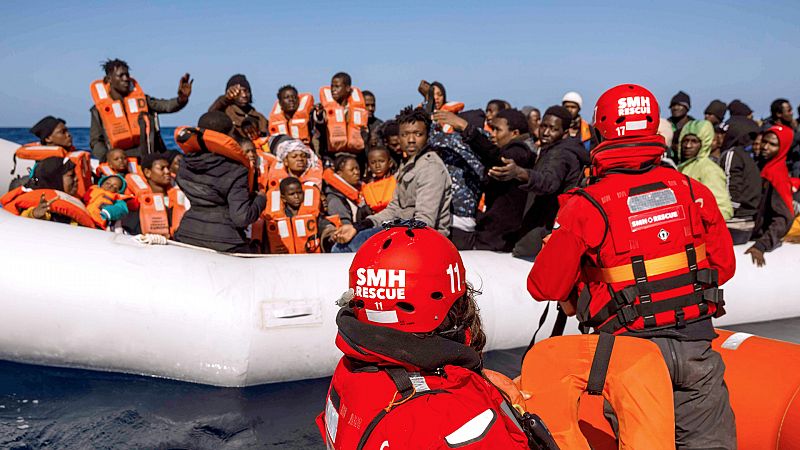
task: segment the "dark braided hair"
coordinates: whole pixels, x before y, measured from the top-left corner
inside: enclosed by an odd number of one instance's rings
[[[118,68],[123,68],[129,70],[129,66],[127,62],[119,59],[107,59],[105,62],[101,63],[101,67],[104,71],[107,76],[112,74]]]

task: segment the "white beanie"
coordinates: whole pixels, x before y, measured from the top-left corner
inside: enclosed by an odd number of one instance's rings
[[[578,108],[582,108],[582,99],[581,95],[574,91],[570,91],[565,94],[562,99],[562,104],[565,102],[571,102],[575,103],[580,107]]]

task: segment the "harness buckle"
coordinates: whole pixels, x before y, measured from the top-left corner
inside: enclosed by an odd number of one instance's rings
[[[617,312],[617,317],[622,324],[626,325],[631,323],[639,317],[639,315],[637,311],[633,305],[623,305]]]
[[[703,300],[717,304],[721,306],[725,304],[723,294],[723,290],[715,287],[711,288],[703,289],[702,296]]]
[[[713,269],[701,269],[697,271],[697,281],[704,284],[708,285],[712,285],[716,286],[718,283],[718,272]]]
[[[685,320],[685,314],[682,308],[678,308],[680,309],[675,310],[675,327],[679,329],[683,329],[686,325]]]

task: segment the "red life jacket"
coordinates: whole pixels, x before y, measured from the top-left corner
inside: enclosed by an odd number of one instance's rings
[[[383,178],[383,179],[362,184],[361,192],[367,204],[371,209],[375,213],[379,212],[386,208],[393,196],[397,184],[396,179],[393,175]]]
[[[134,79],[130,79],[133,89],[122,101],[114,100],[110,95],[109,85],[101,79],[93,81],[90,88],[91,94],[105,131],[109,143],[112,148],[130,149],[136,147],[140,144],[141,126],[150,127],[149,119],[147,115],[148,109],[146,97],[140,86]],[[149,128],[146,132],[149,136]]]
[[[267,235],[271,254],[321,253],[321,247],[318,237],[318,223],[320,212],[320,191],[313,185],[303,184],[304,199],[297,213],[292,217],[287,217],[279,190],[273,190],[268,193],[267,200],[267,206],[264,211]],[[252,239],[264,242],[262,238],[257,233]],[[257,230],[258,225],[254,224],[253,231]]]
[[[320,88],[319,96],[326,113],[328,148],[331,153],[344,151],[358,154],[364,150],[365,145],[361,132],[368,124],[368,114],[362,93],[358,88],[352,87],[350,97],[347,101],[347,109],[334,100],[330,86]]]
[[[43,194],[47,201],[57,198],[50,207],[51,212],[68,217],[82,226],[90,228],[95,228],[94,222],[89,212],[80,200],[61,191],[50,189],[38,189],[32,190],[21,186],[3,195],[0,199],[0,204],[8,211],[16,215],[20,215],[22,211],[39,205]]]
[[[345,354],[335,370],[325,403],[325,409],[317,418],[318,426],[328,449],[368,449],[372,450],[443,449],[462,447],[468,449],[528,449],[528,439],[516,421],[514,414],[497,389],[473,370],[453,364],[446,364],[432,373],[420,373],[420,369],[377,353],[359,344],[352,344],[342,337],[341,328],[336,343]]]
[[[51,157],[68,158],[75,166],[75,174],[77,181],[77,193],[78,197],[82,198],[92,184],[91,154],[86,151],[76,151],[75,148],[68,150],[58,146],[43,145],[37,142],[33,142],[22,146],[15,151],[14,160],[14,169],[15,171],[17,159],[39,161]]]
[[[697,201],[689,178],[677,171],[656,166],[634,172],[628,170],[618,175],[610,168],[599,181],[583,189],[575,189],[564,195],[581,195],[598,209],[605,222],[604,236],[597,252],[590,253],[582,268],[582,281],[587,285],[578,301],[578,319],[585,325],[609,333],[674,327],[713,316],[723,304],[722,291],[717,288],[718,272],[711,268],[706,257],[703,226]],[[601,151],[633,145],[607,141],[593,151],[593,158],[602,158]]]
[[[136,197],[138,206],[141,234],[159,234],[168,238],[172,237],[177,230],[184,213],[190,207],[188,200],[178,187],[173,187],[168,190],[167,195],[154,193],[143,176],[136,174],[128,174],[125,178],[129,188]]]
[[[272,135],[280,134],[287,135],[300,140],[307,144],[311,142],[311,134],[308,128],[309,119],[314,106],[314,99],[312,95],[308,93],[298,94],[299,104],[297,109],[290,120],[287,119],[280,105],[280,101],[276,101],[269,116],[269,134]]]

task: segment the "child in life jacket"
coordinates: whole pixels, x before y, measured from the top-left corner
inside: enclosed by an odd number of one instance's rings
[[[269,253],[318,253],[322,251],[321,241],[328,240],[335,230],[335,226],[322,215],[321,202],[319,192],[316,187],[302,184],[299,179],[292,177],[286,177],[280,182],[279,191],[270,193],[265,214],[268,221],[267,228],[269,248]],[[275,202],[277,197],[281,198],[279,202]]]
[[[376,213],[381,211],[387,206],[391,199],[396,187],[396,180],[394,176],[396,165],[388,149],[382,146],[378,146],[369,148],[367,156],[367,176],[365,181],[360,188],[365,201],[372,211]]]
[[[326,169],[323,176],[325,183],[324,191],[328,205],[327,210],[329,215],[339,216],[340,226],[347,224],[352,225],[366,218],[372,212],[365,202],[361,194],[360,169],[358,162],[355,156],[348,154],[341,154],[335,159],[333,169]],[[337,245],[345,245],[351,241],[355,235],[354,233],[342,233],[338,232],[332,236]]]
[[[392,224],[366,241],[356,254],[349,270],[349,289],[339,301],[337,346],[344,353],[335,370],[322,413],[316,418],[319,429],[329,449],[490,449],[528,449],[529,440],[512,408],[498,390],[482,374],[482,350],[486,341],[472,288],[466,283],[464,266],[458,251],[447,238],[417,220]]]
[[[84,201],[95,223],[99,228],[111,231],[121,230],[121,227],[116,227],[114,223],[126,216],[130,212],[125,200],[132,199],[131,195],[120,194],[126,190],[126,183],[122,175],[117,174],[101,177],[97,185],[91,186],[84,197]]]

